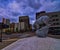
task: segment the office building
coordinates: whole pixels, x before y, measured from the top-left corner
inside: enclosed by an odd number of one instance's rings
[[[49,23],[51,24],[50,29],[50,31],[55,32],[60,32],[60,11],[54,12],[48,12],[48,13],[44,11],[36,13],[36,19],[37,19],[42,16],[46,16],[50,17]]]
[[[10,23],[10,32],[14,32],[14,29],[15,23]]]
[[[10,20],[8,19],[2,18],[2,23],[9,25],[10,25]]]
[[[19,30],[24,31],[28,31],[29,29],[29,17],[27,16],[21,16],[19,17],[20,27],[21,29]]]

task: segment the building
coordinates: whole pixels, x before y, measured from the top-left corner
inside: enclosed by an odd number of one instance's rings
[[[2,23],[9,25],[10,25],[10,20],[8,19],[3,18],[2,21]]]
[[[27,16],[21,16],[19,17],[20,29],[21,27],[20,31],[28,31],[29,29],[29,17]]]
[[[17,32],[18,31],[18,27],[17,23],[15,23],[14,30],[14,32]]]
[[[20,32],[20,23],[15,23],[14,30],[14,32]]]
[[[47,12],[44,11],[36,13],[36,19],[37,19],[42,16],[49,16],[50,18],[49,23],[51,23],[50,30],[50,32],[60,32],[60,11],[56,12],[51,12],[45,13]]]
[[[46,14],[46,12],[45,11],[41,11],[41,12],[36,13],[36,19],[37,19],[41,16],[45,16]]]
[[[2,23],[8,25],[9,27],[9,28],[7,28],[3,29],[3,32],[6,32],[10,29],[10,20],[8,19],[2,18]]]
[[[21,28],[20,23],[21,22],[17,23],[18,32],[20,32]]]
[[[29,30],[32,31],[32,24],[29,24]]]
[[[10,32],[14,32],[14,29],[15,23],[10,23]]]
[[[10,25],[10,20],[8,19],[6,19],[6,24],[9,25]]]
[[[2,18],[2,23],[6,24],[6,19],[4,18]]]

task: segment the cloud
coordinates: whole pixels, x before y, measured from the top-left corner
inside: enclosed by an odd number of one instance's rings
[[[18,17],[22,15],[28,15],[30,19],[30,23],[34,23],[32,22],[35,21],[35,16],[36,12],[38,12],[43,11],[43,10],[47,12],[60,11],[60,0],[0,0],[0,18],[5,17],[5,18],[9,18],[11,21],[12,22],[16,21],[14,22],[18,21]]]
[[[19,4],[15,1],[11,2],[13,3],[9,3],[7,7],[11,10],[9,11],[15,12],[19,12],[20,6],[19,8]]]
[[[52,0],[54,1],[50,0],[43,0],[41,1],[40,1],[42,5],[43,6],[39,8],[41,9],[36,10],[38,11],[36,12],[41,11],[43,10],[47,12],[59,11],[60,11],[60,5],[59,7],[60,3],[60,0]]]
[[[30,7],[34,8],[35,9],[39,9],[41,7],[40,0],[30,0],[28,3]]]

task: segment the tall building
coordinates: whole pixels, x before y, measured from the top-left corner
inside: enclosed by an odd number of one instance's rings
[[[2,18],[2,23],[6,24],[6,19],[4,18]]]
[[[10,25],[10,20],[8,19],[3,18],[2,21],[2,23],[9,25]]]
[[[10,25],[10,20],[8,19],[6,19],[6,24],[9,25]]]
[[[19,22],[27,22],[25,23],[29,24],[29,17],[27,16],[20,16],[19,18]]]
[[[53,32],[59,32],[60,30],[60,11],[56,12],[51,12],[45,13],[47,12],[44,11],[36,13],[36,19],[37,19],[42,16],[49,16],[50,18],[49,22],[51,23],[50,30]]]
[[[29,30],[29,17],[27,16],[21,16],[19,17],[20,27],[21,29],[20,30],[24,31],[22,30],[27,31]]]
[[[3,32],[6,32],[10,30],[10,21],[9,19],[2,18],[2,23],[8,25],[9,25],[9,28],[7,28],[3,29]]]

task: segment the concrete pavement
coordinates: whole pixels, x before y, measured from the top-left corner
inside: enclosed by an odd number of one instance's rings
[[[6,47],[1,50],[60,50],[60,39],[56,39],[48,37],[44,38],[41,38],[34,36],[32,37],[31,37],[20,39],[17,41]]]

